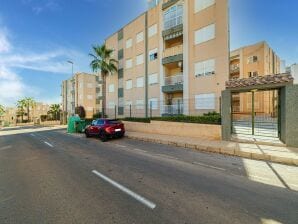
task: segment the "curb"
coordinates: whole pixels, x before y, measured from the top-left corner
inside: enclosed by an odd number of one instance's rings
[[[225,155],[251,159],[277,163],[294,166],[298,166],[298,157],[293,158],[277,156],[253,152],[249,150],[241,150],[232,148],[222,147],[209,146],[203,145],[198,145],[179,142],[163,140],[159,139],[155,139],[143,137],[132,136],[128,136],[126,135],[127,138],[132,139],[138,140],[146,142],[150,142],[155,143],[167,145],[180,147],[187,148],[203,152],[215,153]]]

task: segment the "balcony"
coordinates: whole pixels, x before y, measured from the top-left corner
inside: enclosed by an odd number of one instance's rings
[[[171,93],[182,92],[183,90],[183,74],[181,73],[174,76],[169,76],[165,78],[164,82],[165,82],[164,86],[162,86],[162,91],[165,93]]]
[[[171,105],[162,105],[161,110],[162,110],[161,113],[162,111],[162,116],[172,116],[179,115],[183,114],[183,103],[181,103],[183,102]]]
[[[162,8],[163,10],[173,5],[179,1],[180,0],[163,0],[162,4]]]
[[[239,64],[233,64],[235,65],[231,65],[230,68],[230,73],[239,73],[240,71],[240,69]]]
[[[183,61],[183,45],[179,45],[174,47],[166,49],[165,49],[163,53],[163,57],[162,61],[163,65],[176,62]]]

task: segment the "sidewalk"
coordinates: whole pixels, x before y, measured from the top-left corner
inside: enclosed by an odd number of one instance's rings
[[[182,137],[166,135],[148,134],[147,133],[131,132],[127,131],[126,135],[128,138],[157,143],[177,146],[182,147],[189,148],[201,151],[224,154],[226,155],[237,156],[245,158],[261,160],[280,163],[288,165],[294,165],[298,166],[298,148],[285,147],[281,146],[271,146],[258,144],[244,143],[233,142],[225,141],[215,141],[195,138],[187,137]]]

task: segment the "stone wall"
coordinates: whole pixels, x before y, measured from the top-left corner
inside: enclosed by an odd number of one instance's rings
[[[130,122],[124,121],[126,131],[137,132],[157,134],[177,136],[184,137],[192,137],[211,140],[221,140],[221,125],[194,124],[194,123],[171,122],[163,121],[151,121],[151,123]]]

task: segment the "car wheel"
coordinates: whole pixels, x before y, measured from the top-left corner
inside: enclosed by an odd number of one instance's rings
[[[90,136],[88,132],[86,130],[85,133],[86,138],[89,138]]]
[[[99,136],[102,142],[106,142],[108,138],[107,137],[107,133],[106,135],[105,131],[101,131],[99,134]]]

